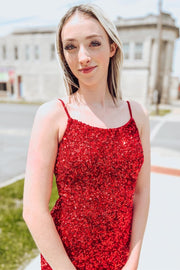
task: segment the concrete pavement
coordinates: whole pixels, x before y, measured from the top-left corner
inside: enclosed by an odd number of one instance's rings
[[[179,250],[180,234],[179,235],[180,221],[179,211],[180,199],[179,193],[180,187],[180,177],[173,176],[169,175],[159,174],[152,173],[151,182],[151,199],[149,215],[142,248],[138,270],[180,270]]]
[[[180,153],[172,150],[157,148],[152,148],[151,153],[151,160],[152,166],[159,167],[163,173],[163,168],[167,168],[172,169],[170,174],[157,173],[153,172],[151,174],[151,201],[149,215],[146,229],[142,248],[138,270],[180,270],[179,250],[180,236],[179,230],[180,226],[180,216],[179,214],[180,198],[179,194],[180,190],[180,176],[174,176],[172,172],[178,170],[180,174]],[[40,259],[38,255],[24,270],[40,270]]]
[[[33,259],[29,265],[24,269],[26,270],[40,270],[41,269],[40,262],[40,256],[37,256],[37,257]]]

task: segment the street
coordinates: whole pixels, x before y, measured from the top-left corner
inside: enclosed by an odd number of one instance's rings
[[[1,163],[0,170],[0,184],[14,177],[24,173],[25,169],[26,160],[28,145],[30,137],[31,129],[33,123],[33,119],[38,106],[33,105],[11,104],[6,104],[0,103],[0,165]]]
[[[176,113],[178,114],[170,114],[165,116],[158,119],[158,117],[151,117],[150,125],[151,127],[151,146],[154,147],[159,147],[166,148],[177,151],[180,151],[180,139],[179,141],[180,135],[180,127],[179,129],[180,121],[180,114]]]

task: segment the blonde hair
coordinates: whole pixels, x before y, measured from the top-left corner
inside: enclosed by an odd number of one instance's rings
[[[61,35],[63,27],[69,18],[77,12],[84,13],[82,14],[95,18],[99,22],[106,32],[109,38],[110,44],[114,42],[117,46],[114,56],[110,58],[109,66],[108,71],[108,75],[107,79],[109,91],[114,101],[118,97],[122,99],[122,96],[120,86],[120,81],[121,73],[120,73],[123,61],[123,57],[122,46],[121,42],[119,38],[118,32],[114,24],[105,16],[100,8],[94,5],[84,4],[78,5],[73,7],[68,10],[61,20],[58,26],[56,34],[56,46],[57,52],[59,59],[64,75],[64,79],[67,92],[71,95],[77,91],[79,87],[79,83],[78,80],[71,71],[66,61],[64,56]]]

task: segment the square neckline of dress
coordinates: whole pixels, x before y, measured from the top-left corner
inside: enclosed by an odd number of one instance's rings
[[[93,126],[87,123],[81,121],[75,118],[72,118],[70,115],[64,102],[62,99],[58,99],[62,104],[66,113],[68,118],[68,125],[69,123],[69,122],[74,121],[78,123],[86,126],[90,128],[93,128],[99,130],[108,130],[110,131],[117,130],[129,125],[130,122],[133,121],[137,129],[137,127],[135,121],[132,115],[132,112],[131,107],[129,101],[126,101],[128,106],[130,117],[130,118],[126,123],[122,125],[117,127],[109,128],[108,127],[106,128],[101,127]]]

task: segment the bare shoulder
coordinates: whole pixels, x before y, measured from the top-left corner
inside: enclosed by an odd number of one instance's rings
[[[38,111],[37,109],[36,116],[38,116],[44,118],[50,117],[51,119],[51,117],[55,117],[56,114],[61,110],[61,106],[60,101],[56,100],[52,100],[47,102],[46,102],[39,106]]]
[[[130,103],[133,117],[137,125],[140,132],[141,132],[143,128],[147,127],[149,124],[149,114],[147,110],[143,105],[136,101],[132,100],[130,100]]]
[[[138,102],[133,100],[130,100],[130,104],[132,109],[132,112],[137,116],[141,118],[147,117],[148,116],[148,112],[146,108],[144,107],[146,106],[144,106]]]
[[[61,102],[57,99],[43,103],[45,104],[40,105],[36,113],[35,119],[39,119],[41,121],[49,121],[47,122],[56,121],[56,119],[59,123],[59,121],[64,119],[65,117],[65,112]]]
[[[40,106],[37,111],[35,117],[34,122],[33,129],[39,132],[40,131],[47,135],[50,134],[54,135],[53,134],[57,137],[59,142],[62,138],[66,128],[67,122],[67,116],[61,101],[57,99],[45,103]],[[66,97],[62,98],[61,98],[65,103],[66,101]]]

